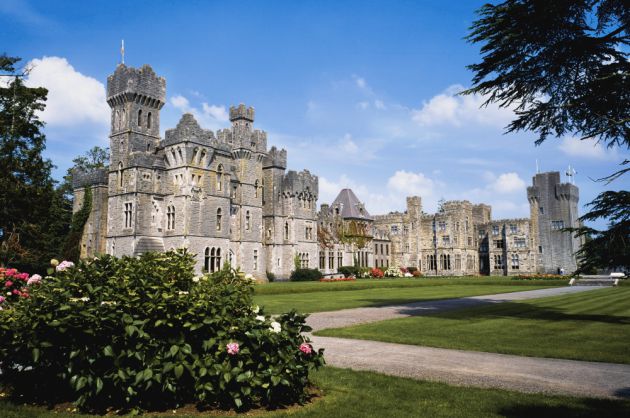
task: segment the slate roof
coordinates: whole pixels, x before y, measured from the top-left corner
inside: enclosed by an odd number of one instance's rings
[[[351,189],[341,189],[339,194],[331,205],[331,211],[334,211],[336,207],[340,207],[340,216],[345,219],[349,218],[351,219],[372,220],[372,218],[368,212]]]

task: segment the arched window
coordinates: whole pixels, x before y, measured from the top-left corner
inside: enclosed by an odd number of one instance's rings
[[[246,211],[245,224],[245,229],[248,230],[250,229],[250,222],[251,218],[250,215],[250,211]]]
[[[194,148],[191,161],[191,165],[194,165],[195,163],[195,159],[198,153],[198,148]]]
[[[114,130],[119,130],[121,125],[120,118],[120,114],[119,110],[116,110],[114,116]]]
[[[289,226],[288,222],[285,222],[284,231],[284,236],[285,240],[288,240],[289,238]]]
[[[151,129],[152,125],[152,114],[150,111],[147,115],[147,128],[150,129]]]
[[[142,109],[140,109],[139,111],[138,109],[137,126],[140,127],[142,126]]]
[[[151,147],[151,145],[148,141],[147,143],[147,152],[149,152]]]
[[[217,209],[216,218],[216,229],[217,231],[221,231],[222,227],[222,209],[220,208]]]
[[[175,228],[175,207],[173,206],[168,206],[167,211],[167,230],[174,230]]]
[[[209,272],[210,266],[210,248],[208,247],[206,247],[204,255],[204,270],[205,272]]]
[[[255,198],[258,198],[259,194],[259,181],[257,180],[256,179],[254,184],[255,192]]]
[[[216,187],[217,191],[222,191],[223,171],[223,166],[220,164],[219,163],[217,170],[217,179],[216,177],[217,182]]]
[[[221,268],[221,250],[219,247],[216,251],[216,266],[214,271],[219,271]]]
[[[179,156],[179,160],[180,164],[183,164],[184,163],[182,151],[180,147],[178,147],[177,150]]]
[[[123,166],[122,162],[119,162],[118,167],[118,173],[119,187],[123,188]]]
[[[215,270],[216,257],[215,252],[215,248],[213,248],[211,249],[210,264],[210,272],[214,272]]]

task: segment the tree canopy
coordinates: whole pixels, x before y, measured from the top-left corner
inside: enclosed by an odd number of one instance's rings
[[[535,144],[540,144],[550,136],[577,135],[583,140],[592,139],[608,147],[630,148],[630,11],[627,0],[508,0],[497,4],[486,4],[478,10],[478,19],[473,24],[467,38],[471,43],[481,43],[482,61],[467,67],[474,72],[473,86],[462,94],[480,94],[487,97],[485,105],[492,103],[515,109],[515,118],[506,128],[507,132],[530,131],[539,135]],[[603,231],[583,227],[573,231],[593,238],[579,251],[583,271],[587,266],[604,268],[618,266],[630,268],[630,220],[627,215],[628,207],[626,192],[603,192],[590,205],[591,211],[580,218],[583,222],[602,218],[609,219],[609,230]],[[619,170],[601,181],[611,181],[630,171],[630,162],[624,159]],[[610,258],[606,254],[612,247],[621,252],[621,257]]]

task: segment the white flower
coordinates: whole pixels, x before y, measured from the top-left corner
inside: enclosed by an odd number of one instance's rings
[[[192,278],[192,280],[194,283],[198,283],[200,281],[200,277],[196,276]]]
[[[117,305],[117,302],[115,301],[102,301],[101,304],[101,306],[106,305]]]
[[[254,305],[252,308],[252,312],[255,314],[259,313],[260,309],[258,305]]]
[[[190,293],[187,291],[179,291],[178,294],[181,295],[187,295]]]
[[[263,316],[259,315],[254,318],[259,321],[264,322],[266,318]]]
[[[246,279],[244,280],[248,280],[251,281],[255,280],[253,276],[254,275],[247,273],[249,274],[246,274],[244,278]]]
[[[275,321],[271,323],[271,327],[269,329],[275,333],[280,333],[281,331],[281,324]]]
[[[7,295],[10,296],[13,294],[11,292],[7,292]]]
[[[83,297],[79,298],[69,298],[70,302],[87,302],[91,299],[88,297]]]

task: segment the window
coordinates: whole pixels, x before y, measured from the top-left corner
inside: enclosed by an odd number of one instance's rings
[[[386,255],[389,255],[389,246],[387,243],[385,247],[386,253]]]
[[[461,262],[461,255],[457,254],[455,256],[455,270],[461,270],[462,267]]]
[[[407,226],[404,226],[403,229],[403,235],[408,235],[409,230]]]
[[[409,244],[405,244],[405,252],[408,253],[409,253],[410,248]]]
[[[147,128],[150,129],[151,129],[152,125],[152,114],[150,111],[147,115]]]
[[[503,249],[504,247],[504,241],[502,240],[494,240],[494,244],[495,248],[499,249]]]
[[[446,231],[446,229],[447,223],[444,221],[439,221],[438,223],[438,227],[439,231]]]
[[[330,250],[329,253],[329,269],[333,269],[334,267],[334,251]],[[340,267],[340,264],[339,265]]]
[[[394,233],[398,233],[398,225],[391,225],[391,232]]]
[[[124,206],[125,227],[126,228],[131,228],[132,226],[132,216],[133,204],[131,203],[125,203]]]
[[[338,261],[338,267],[342,266],[343,264],[343,255],[342,251],[338,251],[337,255]]]
[[[325,268],[325,263],[326,259],[325,254],[325,250],[320,250],[319,255],[319,266],[320,270],[324,270]]]
[[[538,247],[538,252],[542,254],[543,252],[543,247],[541,246]]]
[[[258,270],[258,250],[254,250],[253,253],[253,270],[256,271]]]
[[[515,224],[511,224],[509,225],[510,231],[510,233],[515,234],[518,232],[517,225]]]
[[[246,211],[245,222],[245,228],[246,230],[250,230],[251,219],[250,215],[250,211]]]
[[[215,271],[219,271],[221,268],[221,249],[219,248],[216,249],[215,262],[215,266],[213,270],[213,272]]]
[[[495,225],[493,226],[492,227],[492,235],[499,235],[499,226]]]
[[[485,237],[484,236],[486,235],[486,231],[482,229],[481,228],[478,232],[478,236],[480,239]]]
[[[220,208],[217,209],[216,218],[216,229],[217,231],[221,231],[222,229],[222,209]]]
[[[443,236],[442,237],[442,244],[445,245],[450,245],[450,237],[449,235],[445,235]]]
[[[217,180],[216,187],[217,191],[222,191],[222,182],[223,170],[223,166],[220,164],[218,165],[216,176],[216,182]]]
[[[467,270],[473,270],[474,268],[474,259],[472,255],[467,255]]]
[[[564,228],[564,222],[561,220],[557,220],[555,221],[551,221],[551,229],[554,230],[559,230]]]
[[[374,244],[374,254],[377,255],[378,255],[378,244]]]
[[[494,255],[494,269],[503,269],[502,256],[500,255]]]
[[[209,272],[210,270],[210,249],[208,246],[205,250],[204,255],[204,270],[205,272]]]
[[[284,231],[284,239],[287,240],[289,239],[289,226],[288,222],[285,222]]]
[[[527,244],[526,243],[526,239],[524,238],[515,238],[514,241],[514,246],[517,248],[526,248]]]
[[[539,212],[540,214],[544,214],[544,207],[540,206],[542,207],[539,207]]]
[[[444,270],[451,270],[451,264],[450,255],[446,254],[441,254],[440,257],[440,263],[443,271]]]
[[[511,258],[512,264],[512,269],[514,270],[518,270],[519,268],[519,255],[517,254],[512,254]]]
[[[472,246],[473,244],[473,240],[472,236],[468,236],[467,239],[467,244],[468,246]]]
[[[259,182],[257,179],[254,184],[254,189],[255,198],[258,198],[259,196]]]
[[[118,173],[119,187],[123,188],[123,166],[122,162],[119,162],[118,167]]]
[[[175,228],[175,207],[173,206],[168,206],[167,209],[167,230],[174,230]]]
[[[143,126],[142,125],[142,109],[138,110],[137,125],[139,127]]]

